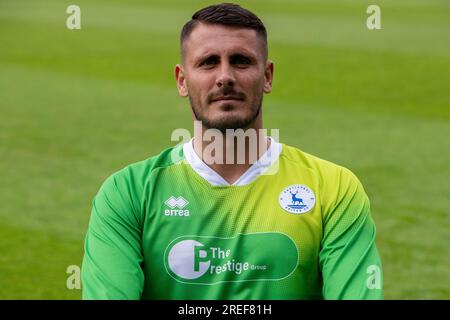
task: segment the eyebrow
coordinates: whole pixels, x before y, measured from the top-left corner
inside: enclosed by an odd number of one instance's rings
[[[211,58],[220,58],[220,56],[219,55],[210,53],[211,54],[206,54],[202,56],[201,56],[195,60],[195,65],[197,65],[204,61],[205,61]]]
[[[254,54],[247,51],[238,51],[240,52],[236,52],[230,55],[230,58],[243,57],[248,58],[251,62],[255,62],[257,60],[255,55]],[[219,58],[220,60],[220,56],[217,54],[211,53],[207,53],[203,55],[194,60],[194,64],[197,65],[206,60],[212,58]]]

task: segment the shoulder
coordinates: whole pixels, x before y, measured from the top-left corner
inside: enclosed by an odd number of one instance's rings
[[[310,154],[303,151],[297,148],[283,144],[283,149],[282,156],[284,160],[290,162],[297,167],[307,170],[317,183],[318,192],[320,194],[322,209],[326,212],[330,210],[347,199],[358,198],[364,202],[368,201],[367,196],[359,179],[351,170],[345,167]]]
[[[94,212],[105,219],[109,219],[132,222],[131,225],[141,225],[144,218],[143,210],[144,194],[145,187],[154,172],[169,167],[182,161],[183,157],[182,146],[167,148],[158,154],[141,161],[130,164],[111,174],[102,184],[93,200]]]
[[[132,184],[135,186],[143,186],[152,173],[158,170],[166,168],[178,163],[184,159],[182,148],[181,146],[176,146],[165,149],[158,154],[137,162],[132,163],[113,173],[105,180],[104,185],[113,184],[119,187],[124,184],[127,185]]]
[[[295,147],[283,144],[283,151],[281,155],[287,161],[294,163],[294,164],[310,171],[316,175],[320,179],[329,184],[340,183],[359,183],[358,179],[352,171],[345,167],[305,152]]]
[[[130,164],[113,173],[103,182],[94,199],[98,203],[104,203],[111,207],[115,208],[122,212],[132,212],[138,220],[142,220],[142,204],[144,191],[145,187],[151,176],[155,172],[181,162],[183,159],[182,146],[176,146],[164,150],[158,154],[141,161]]]

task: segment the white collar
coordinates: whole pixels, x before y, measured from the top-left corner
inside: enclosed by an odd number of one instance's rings
[[[270,147],[266,151],[255,163],[251,165],[245,173],[237,180],[232,184],[229,183],[215,171],[202,161],[193,149],[193,139],[183,145],[183,151],[186,161],[190,164],[194,171],[214,186],[228,186],[232,185],[237,186],[242,186],[250,183],[253,181],[274,163],[278,158],[282,149],[282,144],[277,142],[272,137],[268,137],[271,141]]]

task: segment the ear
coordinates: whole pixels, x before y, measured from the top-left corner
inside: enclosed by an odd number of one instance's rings
[[[265,70],[265,74],[264,81],[265,81],[264,86],[264,93],[270,93],[272,90],[272,83],[273,79],[274,65],[273,61],[269,60],[268,60],[266,64]]]
[[[186,82],[183,66],[179,64],[177,64],[175,68],[175,74],[177,86],[178,91],[180,96],[185,97],[189,96],[188,95],[188,92]]]

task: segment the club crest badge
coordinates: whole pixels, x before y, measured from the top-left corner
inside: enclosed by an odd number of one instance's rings
[[[279,202],[282,208],[288,212],[294,214],[303,214],[309,211],[314,207],[315,203],[315,196],[313,191],[308,187],[304,185],[292,185],[285,188],[281,193],[279,197]]]

